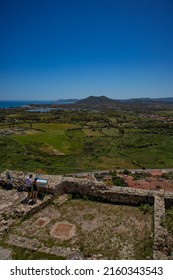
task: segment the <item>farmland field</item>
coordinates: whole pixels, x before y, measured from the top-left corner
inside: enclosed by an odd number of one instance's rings
[[[168,112],[157,112],[157,120],[152,119],[154,114],[145,114],[142,118],[138,112],[118,112],[110,110],[97,111],[69,110],[54,111],[46,113],[32,113],[22,109],[10,110],[3,111],[3,120],[0,125],[0,143],[1,169],[11,168],[12,169],[22,169],[34,171],[40,168],[43,172],[54,173],[71,173],[102,169],[131,168],[168,168],[173,166],[173,130],[172,111]],[[163,121],[162,119],[165,114],[167,119]],[[159,113],[161,119],[158,120]]]

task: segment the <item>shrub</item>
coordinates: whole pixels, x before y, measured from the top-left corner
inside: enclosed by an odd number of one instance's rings
[[[153,212],[152,211],[152,207],[148,204],[141,204],[139,207],[139,208],[144,214],[149,213]]]
[[[130,175],[131,173],[129,170],[125,169],[125,171],[124,169],[122,173],[125,175]]]

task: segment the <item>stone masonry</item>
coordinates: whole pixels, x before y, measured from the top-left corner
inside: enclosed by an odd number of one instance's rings
[[[16,208],[9,203],[4,201],[4,205],[1,203],[0,213],[3,207],[7,210],[11,209],[11,214],[16,215],[25,215],[36,212],[47,205],[55,196],[65,194],[77,194],[81,196],[87,196],[93,199],[100,200],[105,202],[136,206],[147,203],[147,204],[154,205],[154,238],[153,255],[153,259],[168,259],[168,252],[167,239],[168,233],[164,226],[165,209],[165,205],[173,205],[173,193],[165,192],[162,189],[158,190],[153,190],[137,189],[125,187],[118,187],[114,186],[108,187],[104,183],[100,183],[90,180],[83,179],[79,179],[72,177],[54,176],[49,176],[49,181],[48,185],[45,191],[50,194],[47,198],[42,201],[37,205],[32,205],[26,212],[23,206],[18,203],[17,204]],[[16,187],[20,181],[24,184],[24,176],[20,173],[19,177],[17,171],[13,179]],[[3,185],[5,178],[1,175],[0,185]]]
[[[153,259],[167,259],[168,252],[167,249],[167,240],[168,234],[166,228],[164,228],[163,223],[164,225],[165,209],[165,204],[164,195],[162,191],[160,194],[155,195],[154,208],[154,242]]]

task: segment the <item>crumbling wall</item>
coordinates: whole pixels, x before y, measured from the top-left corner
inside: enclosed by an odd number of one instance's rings
[[[130,205],[137,206],[143,204],[147,204],[145,203],[152,205],[154,204],[154,200],[153,193],[149,192],[145,190],[134,189],[130,189],[126,187],[108,187],[103,184],[86,181],[76,181],[78,180],[70,181],[66,180],[61,183],[61,188],[63,184],[63,189],[64,193],[69,193],[78,194],[82,196],[87,196],[91,198],[96,200],[100,199],[102,201],[119,204]]]

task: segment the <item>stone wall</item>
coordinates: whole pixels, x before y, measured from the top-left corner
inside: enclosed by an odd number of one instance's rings
[[[145,190],[134,189],[130,189],[126,187],[107,187],[103,184],[101,184],[85,181],[76,181],[78,180],[70,181],[66,180],[61,183],[61,191],[63,185],[63,189],[64,193],[69,193],[78,194],[82,196],[87,196],[91,198],[96,200],[100,199],[102,201],[119,204],[138,206],[142,204],[147,204],[145,203],[152,205],[154,204],[154,200],[153,193],[149,192]]]
[[[168,206],[173,205],[173,197],[172,193],[166,193],[162,190],[156,191],[151,191],[136,189],[131,189],[124,187],[107,187],[103,184],[95,183],[90,181],[80,180],[72,179],[74,180],[65,180],[61,182],[61,192],[63,188],[64,193],[69,193],[78,195],[83,196],[87,196],[93,199],[98,200],[98,199],[104,202],[136,206],[143,204],[147,204],[154,205],[154,233],[153,231],[154,238],[153,255],[153,259],[168,259],[168,232],[164,226],[165,210],[165,201]]]
[[[55,176],[51,175],[53,176],[49,176],[49,182],[47,187],[45,191],[52,194],[52,196],[44,202],[37,206],[32,208],[33,209],[28,209],[29,213],[33,213],[38,211],[49,203],[51,199],[58,195],[67,194],[73,194],[81,196],[86,196],[92,199],[110,203],[122,204],[127,205],[137,206],[143,204],[147,204],[154,205],[154,234],[153,259],[168,259],[168,251],[167,240],[168,234],[165,228],[163,223],[165,215],[165,207],[169,207],[173,205],[173,194],[159,190],[158,191],[152,190],[139,189],[124,187],[118,187],[114,186],[108,187],[103,183],[99,183],[92,180],[80,179],[75,178],[71,177]],[[15,182],[15,188],[17,184],[23,182],[24,175],[20,173],[20,175],[13,176],[13,182]]]
[[[153,259],[157,259],[155,260],[162,259],[167,259],[168,257],[168,247],[167,245],[168,233],[165,227],[164,228],[165,209],[165,205],[164,194],[162,193],[155,195],[154,208],[154,242],[153,255]]]
[[[37,251],[37,252],[50,254],[55,255],[59,257],[70,258],[71,255],[75,254],[80,253],[80,251],[76,249],[72,249],[68,247],[64,248],[65,247],[60,247],[54,246],[50,248],[51,247],[47,247],[42,243],[36,239],[32,239],[21,236],[15,235],[10,235],[9,239],[7,242],[8,244],[13,245],[20,247],[22,243],[22,248],[25,248],[33,251]]]

